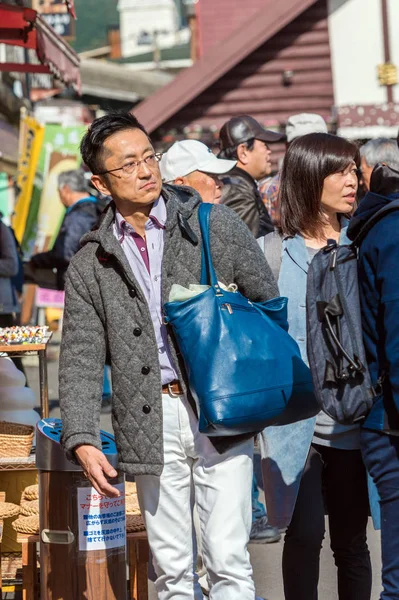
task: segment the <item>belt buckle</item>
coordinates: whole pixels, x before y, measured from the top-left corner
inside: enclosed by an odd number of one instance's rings
[[[172,389],[171,383],[169,383],[167,384],[168,388],[168,392],[170,396],[171,397],[175,398],[180,396],[180,394],[175,394]]]

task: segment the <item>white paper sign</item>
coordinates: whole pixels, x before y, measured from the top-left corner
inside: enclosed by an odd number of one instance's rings
[[[125,487],[123,483],[114,485],[120,492],[120,497],[116,498],[109,498],[100,494],[92,487],[78,488],[77,500],[78,504],[79,542],[79,551],[102,550],[116,548],[124,546],[126,542],[125,507]]]

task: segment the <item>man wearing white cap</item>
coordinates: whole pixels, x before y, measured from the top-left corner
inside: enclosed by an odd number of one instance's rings
[[[220,202],[222,183],[218,176],[226,173],[236,166],[237,161],[217,158],[208,146],[197,140],[182,140],[174,143],[163,156],[159,164],[162,178],[164,183],[171,183],[177,185],[183,185],[191,187],[199,193],[203,201],[216,204]],[[200,568],[198,574],[203,593],[208,597],[209,591],[206,570]],[[198,545],[198,551],[200,559],[199,564],[203,564],[202,555],[202,543],[198,520],[195,528]],[[268,528],[264,534],[270,537],[270,530],[275,528]],[[264,600],[260,597],[256,596],[254,600]],[[281,538],[277,530],[277,539]],[[248,487],[248,496],[251,491]]]
[[[286,142],[287,148],[295,138],[311,133],[327,133],[328,129],[325,121],[319,114],[305,113],[289,116],[286,125]],[[261,184],[259,188],[260,194],[274,225],[279,226],[279,213],[278,196],[280,181],[280,171],[275,176]]]
[[[223,174],[229,171],[236,165],[236,161],[219,159],[212,153],[211,149],[201,142],[197,140],[182,140],[174,143],[167,152],[163,154],[160,164],[161,175],[164,183],[173,183],[176,185],[185,185],[194,188],[200,195],[204,202],[215,203],[219,203],[222,184],[217,175]]]

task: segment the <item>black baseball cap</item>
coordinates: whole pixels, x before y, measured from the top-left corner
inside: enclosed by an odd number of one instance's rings
[[[236,148],[239,144],[244,143],[252,139],[258,139],[267,142],[276,142],[281,140],[285,137],[283,133],[276,132],[265,129],[256,119],[248,115],[241,115],[243,116],[233,117],[222,126],[219,134],[221,151],[223,151],[229,148]]]

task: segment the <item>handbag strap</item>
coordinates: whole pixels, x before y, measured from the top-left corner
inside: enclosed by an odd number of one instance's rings
[[[209,285],[219,287],[217,277],[213,266],[210,248],[210,215],[212,208],[212,204],[202,202],[199,207],[198,212],[198,216],[202,239],[202,253],[201,276],[200,281],[201,285]]]

